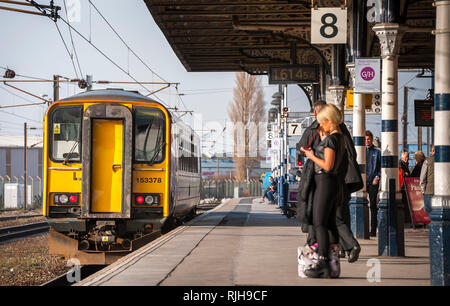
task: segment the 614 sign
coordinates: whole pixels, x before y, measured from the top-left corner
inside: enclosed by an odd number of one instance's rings
[[[319,79],[319,69],[318,65],[310,65],[304,64],[302,65],[295,65],[273,66],[269,66],[269,84],[303,84],[318,83]]]
[[[347,8],[328,8],[312,8],[311,15],[311,44],[347,44]]]

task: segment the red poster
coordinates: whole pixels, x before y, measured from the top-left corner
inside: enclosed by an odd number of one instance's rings
[[[430,223],[430,219],[427,213],[424,208],[424,198],[420,186],[420,179],[416,177],[406,177],[405,180],[408,202],[414,224],[426,224]]]

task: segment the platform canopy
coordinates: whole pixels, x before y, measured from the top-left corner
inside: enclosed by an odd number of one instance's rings
[[[299,64],[326,64],[329,73],[333,58],[332,45],[310,45],[311,1],[283,0],[144,0],[151,14],[186,70],[194,72],[245,71],[252,74],[266,74],[270,65],[283,65],[295,62]],[[434,37],[431,33],[435,26],[435,9],[432,4],[434,0],[399,0],[399,23],[403,25],[407,31],[403,37],[400,50],[399,69],[422,68],[432,68],[434,64]],[[349,20],[348,51],[352,50],[353,35],[352,30],[352,1],[326,0],[316,2],[321,7],[338,7],[347,3]],[[379,41],[371,29],[374,23],[364,23],[367,30],[364,38],[368,57],[380,55]],[[295,50],[296,56],[291,57],[291,50]]]

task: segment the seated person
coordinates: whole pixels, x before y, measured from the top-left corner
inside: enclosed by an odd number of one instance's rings
[[[273,203],[274,203],[275,198],[274,197],[274,193],[276,193],[277,189],[277,184],[273,177],[272,176],[268,178],[271,184],[265,191],[264,193],[263,200],[266,196],[270,202]]]

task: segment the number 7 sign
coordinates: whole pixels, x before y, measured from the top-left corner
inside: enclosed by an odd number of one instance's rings
[[[311,44],[347,44],[347,8],[328,8],[312,8],[311,15]]]
[[[301,124],[299,123],[288,123],[288,136],[301,136],[302,134],[301,128]]]

